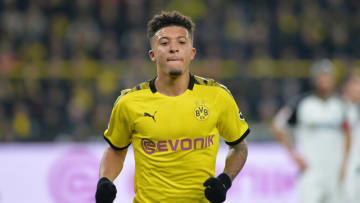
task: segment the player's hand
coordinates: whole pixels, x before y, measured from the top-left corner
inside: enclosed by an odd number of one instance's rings
[[[212,177],[206,180],[203,185],[206,187],[205,191],[205,195],[207,199],[213,203],[220,203],[225,201],[226,197],[227,190],[231,187],[231,180],[229,176],[227,174],[223,173],[216,177],[217,178]]]
[[[108,179],[105,177],[102,178],[98,180],[96,193],[95,195],[96,203],[112,203],[116,196],[117,190],[116,191],[116,186]]]
[[[339,178],[338,182],[340,186],[344,183],[346,175],[346,173],[347,169],[346,164],[343,163],[341,166],[340,171]]]
[[[303,173],[308,167],[308,166],[304,159],[295,152],[291,152],[290,155],[291,157],[294,161],[298,167],[298,168],[300,171],[300,173]]]

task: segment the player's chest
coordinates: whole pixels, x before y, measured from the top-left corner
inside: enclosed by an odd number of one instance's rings
[[[218,115],[216,105],[210,99],[194,98],[188,98],[190,99],[178,100],[157,99],[139,104],[133,111],[135,116],[133,125],[135,132],[138,136],[145,137],[157,138],[161,139],[166,138],[170,139],[186,137],[203,134],[204,136],[214,129],[216,126]]]
[[[308,102],[299,108],[300,122],[315,126],[327,128],[328,127],[337,127],[343,123],[344,117],[345,114],[344,109],[341,103],[335,102],[331,102],[311,101],[313,102]]]

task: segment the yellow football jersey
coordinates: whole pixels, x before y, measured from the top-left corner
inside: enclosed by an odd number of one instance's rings
[[[204,181],[215,174],[216,157],[219,146],[219,136],[221,135],[228,145],[234,145],[242,141],[249,132],[248,125],[241,114],[233,98],[227,88],[211,79],[207,79],[191,75],[188,89],[181,95],[173,97],[164,95],[156,91],[154,83],[155,79],[141,84],[132,89],[123,90],[121,94],[115,103],[111,116],[108,128],[103,135],[113,148],[120,149],[133,145],[135,160],[135,173],[134,182],[136,195],[134,199],[135,203],[153,203],[164,202],[168,203],[183,202],[208,202],[204,194]]]

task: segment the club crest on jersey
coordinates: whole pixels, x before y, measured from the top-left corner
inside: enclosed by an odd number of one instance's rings
[[[200,102],[202,103],[196,102],[196,106],[194,110],[194,114],[195,118],[201,121],[207,120],[209,116],[209,108],[206,106],[204,101]]]

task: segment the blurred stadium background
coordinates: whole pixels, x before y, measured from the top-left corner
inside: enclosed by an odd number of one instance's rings
[[[194,45],[197,49],[196,61],[192,65],[192,72],[199,75],[216,79],[229,87],[237,101],[240,108],[249,122],[253,133],[247,139],[256,146],[265,145],[274,140],[268,126],[278,108],[294,96],[309,89],[309,67],[314,60],[322,58],[330,58],[336,66],[336,77],[339,90],[345,76],[352,69],[360,67],[360,38],[357,36],[360,30],[360,0],[290,0],[286,1],[274,0],[263,1],[209,0],[84,0],[1,0],[0,8],[0,152],[13,149],[26,143],[39,148],[38,142],[53,143],[67,143],[72,146],[74,142],[88,146],[103,144],[102,134],[107,124],[113,104],[121,89],[128,88],[155,76],[155,66],[148,58],[147,53],[149,46],[146,36],[146,23],[155,14],[162,10],[177,10],[192,17],[196,24],[195,39]],[[0,202],[6,202],[5,194],[1,191],[6,186],[0,187]],[[11,160],[8,156],[7,160],[10,165]]]

